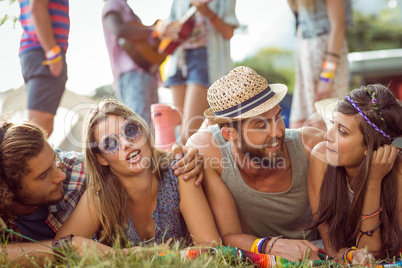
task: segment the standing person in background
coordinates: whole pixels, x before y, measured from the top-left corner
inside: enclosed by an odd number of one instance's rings
[[[19,52],[22,72],[25,83],[28,96],[27,103],[29,120],[38,124],[44,128],[49,137],[53,130],[53,121],[63,93],[67,79],[67,67],[65,55],[68,47],[68,40],[70,24],[69,17],[69,0],[20,0],[19,2],[21,11],[20,20],[23,30]]]
[[[296,55],[296,82],[293,96],[290,119],[290,128],[301,128],[307,119],[311,120],[311,125],[319,128],[325,131],[326,127],[324,122],[320,121],[319,117],[311,117],[314,113],[314,102],[323,99],[331,97],[342,97],[346,96],[348,92],[349,72],[347,58],[348,51],[347,42],[345,38],[345,29],[353,24],[353,14],[350,0],[287,0],[296,17],[297,25],[297,39],[298,45]]]
[[[134,61],[119,43],[119,39],[123,38],[131,42],[147,42],[152,39],[153,32],[151,27],[140,27],[132,23],[140,24],[141,20],[133,11],[128,4],[126,0],[105,0],[105,5],[102,12],[102,18],[104,34],[114,78],[113,86],[117,91],[118,99],[146,120],[147,124],[151,124],[150,105],[158,102],[158,88],[157,71],[147,71],[140,67],[138,63]]]
[[[238,23],[235,13],[236,0],[174,0],[172,6],[170,15],[166,25],[166,31],[161,30],[161,35],[169,33],[169,27],[177,26],[178,21],[189,9],[191,5],[197,8],[195,15],[195,24],[189,37],[176,50],[173,55],[171,55],[166,63],[166,77],[165,86],[172,89],[173,99],[174,105],[182,110],[183,114],[181,134],[181,141],[184,145],[188,138],[197,131],[203,121],[203,111],[208,108],[207,95],[207,89],[211,83],[228,73],[232,68],[232,62],[230,54],[230,40]]]

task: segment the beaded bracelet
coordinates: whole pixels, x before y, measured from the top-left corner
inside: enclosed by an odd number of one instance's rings
[[[267,254],[271,254],[270,253],[273,247],[277,240],[283,237],[283,235],[278,235],[280,236],[275,237],[273,241],[274,242],[272,242]]]
[[[380,205],[380,208],[374,212],[366,215],[362,215],[362,221],[369,218],[373,217],[378,214],[382,211],[382,207]]]

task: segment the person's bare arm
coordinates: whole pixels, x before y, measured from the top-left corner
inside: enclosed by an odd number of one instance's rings
[[[45,54],[58,44],[55,38],[53,32],[52,24],[48,7],[48,0],[32,0],[30,6],[30,10],[36,34],[43,49]],[[50,64],[49,68],[51,72],[54,76],[59,76],[63,68],[63,61],[57,61],[57,62]]]
[[[329,18],[330,30],[326,50],[328,52],[325,57],[325,61],[333,62],[338,63],[340,57],[335,55],[341,55],[341,51],[345,37],[345,9],[343,1],[333,0],[326,0],[327,10],[328,20]],[[332,84],[324,81],[318,81],[317,88],[315,97],[315,101],[331,97],[332,89],[333,91]]]
[[[87,238],[92,238],[95,233],[99,230],[100,226],[100,220],[96,213],[94,206],[91,200],[88,196],[87,189],[82,196],[78,204],[71,215],[63,225],[56,235],[56,239],[72,234],[75,236],[81,236]]]
[[[219,168],[221,160],[220,150],[214,142],[214,139],[209,129],[205,129],[196,133],[187,141],[187,145],[191,147],[197,148],[204,159],[204,163],[203,167],[204,173],[204,179],[202,183],[203,188],[214,217],[219,233],[221,236],[232,233],[242,233],[241,227],[236,205],[232,195],[222,180],[219,173]]]
[[[398,151],[395,146],[386,144],[379,147],[373,153],[370,167],[370,171],[362,209],[362,215],[367,215],[372,214],[379,210],[381,205],[381,190],[382,180],[393,167],[395,162]],[[358,236],[356,243],[359,248],[367,248],[368,251],[374,255],[376,251],[380,250],[382,245],[381,232],[381,228],[377,227],[371,236],[362,234]],[[372,230],[381,222],[380,212],[374,216],[362,220],[359,230],[365,232]]]
[[[215,246],[219,245],[219,234],[210,208],[207,200],[204,194],[202,187],[197,187],[192,183],[187,183],[183,181],[182,174],[179,178],[180,206],[180,210],[194,243],[198,245]]]
[[[327,45],[327,51],[330,52],[335,53],[339,55],[341,51],[345,37],[345,29],[346,31],[345,22],[345,9],[343,1],[333,0],[326,0],[327,12],[328,20],[329,18],[330,28],[329,37]],[[332,56],[331,61],[336,61],[339,59]],[[330,57],[332,55],[327,55]]]
[[[114,34],[118,38],[124,38],[134,42],[136,41],[143,40],[148,41],[152,30],[151,27],[142,26],[134,25],[130,23],[125,23],[119,14],[115,12],[110,12],[105,15],[105,23],[110,32]]]
[[[193,0],[192,3],[197,9],[197,11],[204,15],[206,17],[210,20],[210,23],[225,39],[230,40],[232,37],[236,26],[227,23],[208,7],[208,3],[211,1],[199,0]],[[234,10],[230,10],[227,12],[235,12]],[[232,8],[234,9],[234,5]]]
[[[23,266],[27,266],[32,265],[32,261],[39,264],[44,264],[46,259],[54,260],[53,252],[51,247],[53,242],[49,241],[44,241],[40,244],[36,243],[19,243],[3,245],[0,245],[0,255],[3,256],[6,254],[10,263],[14,266],[18,265]],[[32,260],[27,257],[35,258]]]

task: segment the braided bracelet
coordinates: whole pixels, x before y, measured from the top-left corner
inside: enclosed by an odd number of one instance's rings
[[[261,253],[265,254],[265,252],[266,246],[271,239],[272,238],[271,236],[267,236],[267,238],[266,236],[260,245],[258,249],[259,253]]]
[[[363,232],[364,231],[358,230],[362,233],[361,234],[358,239],[357,246],[358,246],[361,239],[363,235],[372,236],[375,230],[378,229],[379,225],[380,226],[382,222],[381,218],[380,220],[371,230]]]
[[[272,242],[267,254],[271,254],[270,253],[273,247],[277,240],[283,237],[283,235],[278,235],[280,236],[275,237],[273,241],[274,242]]]
[[[372,213],[366,215],[362,215],[362,221],[369,218],[373,217],[378,214],[382,211],[382,207],[380,205],[380,208],[376,211]]]

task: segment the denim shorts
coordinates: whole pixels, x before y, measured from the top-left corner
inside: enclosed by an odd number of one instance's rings
[[[183,52],[185,52],[186,73],[185,73],[179,68],[177,68],[176,74],[172,76],[167,78],[164,84],[165,87],[187,84],[197,84],[205,86],[207,89],[210,85],[208,71],[207,48],[203,47],[202,48],[192,49],[187,49]]]
[[[158,103],[158,82],[156,76],[146,72],[129,71],[129,72],[124,73],[119,77],[118,86],[118,90],[117,95],[120,101],[121,101],[144,119],[150,125],[152,124],[151,117],[151,110],[150,108],[151,104]]]
[[[65,85],[67,80],[67,65],[64,50],[62,50],[62,54],[63,68],[61,74],[57,77],[52,75],[48,66],[41,64],[45,59],[45,55],[42,49],[33,49],[20,54],[20,60],[23,77],[26,85],[25,85],[28,96],[28,101],[27,105],[29,110],[37,110],[47,112],[55,115],[59,105],[62,96],[65,89]]]

